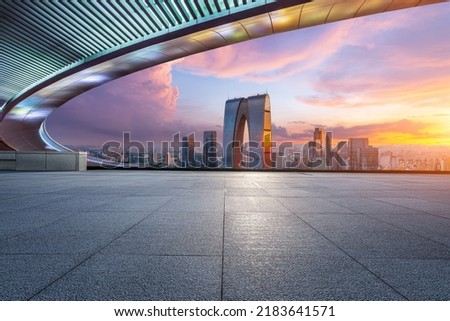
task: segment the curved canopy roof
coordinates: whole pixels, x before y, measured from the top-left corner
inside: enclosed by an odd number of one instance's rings
[[[24,89],[57,71],[74,63],[137,42],[224,15],[267,5],[276,1],[250,1],[245,0],[203,1],[193,0],[181,1],[118,0],[95,0],[33,1],[13,0],[11,1],[1,1],[1,19],[2,55],[0,99],[6,101]],[[301,3],[306,1],[282,1],[280,2]]]
[[[0,1],[0,35],[1,39],[0,80],[0,107],[1,113],[0,136],[10,146],[18,150],[34,150],[45,149],[50,143],[42,124],[51,112],[73,97],[113,79],[171,60],[238,42],[282,32],[376,13],[446,1],[438,0],[298,0],[154,0],[25,0]]]

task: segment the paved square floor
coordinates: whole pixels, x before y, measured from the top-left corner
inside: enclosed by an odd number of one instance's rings
[[[5,300],[450,300],[450,175],[415,174],[297,173],[254,172],[126,171],[96,170],[83,173],[46,173],[0,172],[0,299]]]

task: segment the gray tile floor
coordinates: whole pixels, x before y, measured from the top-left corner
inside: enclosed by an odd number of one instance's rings
[[[80,173],[40,173],[0,172],[0,299],[5,300],[450,300],[450,175],[319,173],[227,172],[139,171],[105,171]]]

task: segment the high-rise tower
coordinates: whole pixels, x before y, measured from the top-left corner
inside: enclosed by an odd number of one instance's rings
[[[213,168],[218,167],[217,148],[217,132],[215,131],[204,131],[203,136],[203,166],[207,168]]]
[[[368,138],[350,138],[349,141],[350,170],[378,170],[379,162],[379,149],[369,145]]]
[[[195,147],[194,134],[190,135],[182,138],[182,142],[181,163],[181,167],[185,168],[189,168],[196,167],[196,165],[194,157],[194,149]]]
[[[324,154],[325,146],[325,132],[323,128],[315,128],[314,135],[314,142],[316,143],[315,147],[317,148],[313,149],[314,154],[312,158],[314,159],[317,157],[323,157],[325,153]]]
[[[225,106],[223,141],[224,157],[223,162],[225,168],[240,168],[243,158],[242,146],[243,142],[245,124],[247,123],[250,150],[248,154],[250,158],[249,167],[254,169],[271,168],[271,126],[270,99],[268,94],[263,94],[244,98],[238,98],[227,100]]]

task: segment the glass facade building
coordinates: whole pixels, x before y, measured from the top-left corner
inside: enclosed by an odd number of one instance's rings
[[[268,94],[263,94],[244,98],[238,98],[227,100],[225,106],[224,123],[223,142],[224,156],[223,160],[225,168],[240,168],[246,166],[252,169],[272,168],[271,155],[271,126],[270,99]],[[244,147],[244,130],[247,123],[249,143]],[[248,155],[248,162],[244,165],[243,154]]]

